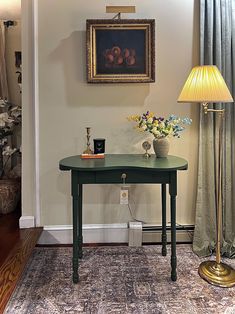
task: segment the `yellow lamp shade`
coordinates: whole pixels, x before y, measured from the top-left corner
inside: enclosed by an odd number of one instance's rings
[[[214,103],[221,102],[233,102],[233,99],[227,86],[220,72],[216,66],[208,65],[204,66],[198,66],[193,68],[184,86],[178,99],[178,102],[192,102],[201,103],[216,102]]]

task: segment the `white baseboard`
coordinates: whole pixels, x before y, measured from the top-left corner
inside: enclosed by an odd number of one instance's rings
[[[115,224],[87,224],[83,225],[83,243],[128,243],[129,240],[128,235],[129,230],[127,223],[120,223]],[[50,245],[57,244],[72,244],[72,225],[54,225],[52,226],[45,226],[40,238],[39,239],[38,244]],[[143,242],[146,243],[157,242],[161,242],[161,230],[154,232],[143,232]],[[192,242],[192,233],[184,230],[176,230],[176,242]],[[171,232],[167,231],[167,241],[170,242],[170,233]]]
[[[83,225],[83,243],[128,243],[128,227],[126,223],[121,223],[119,224],[87,224]],[[63,225],[61,226],[45,226],[41,235],[39,239],[38,244],[72,244],[72,226],[70,225],[67,226]]]
[[[19,225],[20,229],[27,228],[31,228],[35,227],[35,217],[33,216],[21,216],[19,220]]]

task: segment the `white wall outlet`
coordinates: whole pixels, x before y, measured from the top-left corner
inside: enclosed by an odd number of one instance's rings
[[[128,189],[121,189],[120,192],[120,204],[125,204],[127,205],[129,201],[129,193]]]

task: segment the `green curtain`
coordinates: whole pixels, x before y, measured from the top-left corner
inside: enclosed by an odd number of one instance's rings
[[[206,256],[212,254],[215,249],[216,235],[216,165],[218,142],[217,127],[218,129],[217,115],[209,113],[206,116],[201,108],[200,118],[199,155],[198,181],[196,211],[196,217],[193,247],[194,252],[200,256]],[[235,0],[200,0],[200,62],[202,65],[213,64],[218,66],[234,98],[235,92]],[[223,223],[222,231],[223,235],[222,247],[221,250],[222,254],[228,257],[235,257],[235,121],[234,104],[216,104],[213,108],[225,108],[225,115],[223,141],[224,145],[223,156]]]

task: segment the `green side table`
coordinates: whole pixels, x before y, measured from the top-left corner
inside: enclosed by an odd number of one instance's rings
[[[83,242],[82,229],[82,198],[83,184],[122,184],[125,176],[125,184],[161,184],[162,202],[162,255],[166,257],[166,246],[167,242],[166,227],[166,184],[170,184],[169,185],[171,220],[171,280],[176,282],[177,278],[176,266],[177,262],[176,251],[176,206],[177,184],[177,170],[187,170],[188,164],[186,160],[182,158],[174,156],[169,156],[166,158],[157,158],[153,155],[147,159],[139,154],[107,154],[104,159],[83,159],[78,155],[65,158],[59,162],[59,168],[63,171],[71,171],[71,187],[73,202],[73,282],[76,283],[79,281],[78,270],[78,258],[82,258],[82,246]]]

